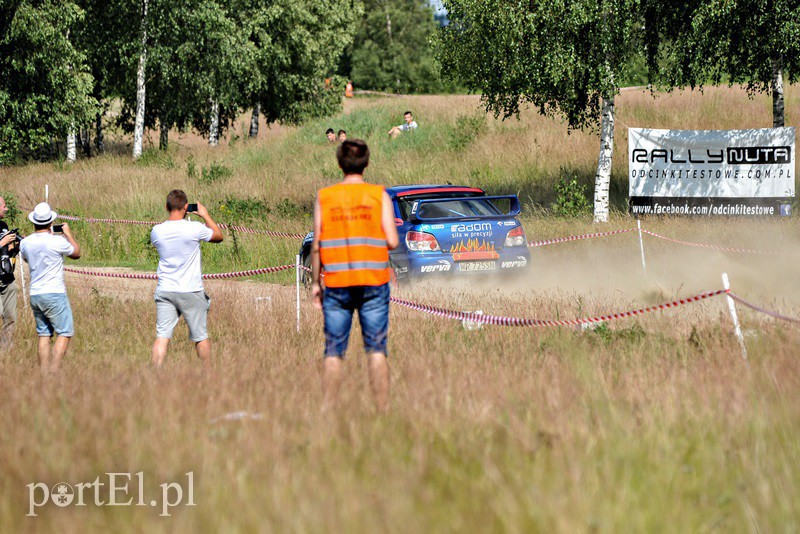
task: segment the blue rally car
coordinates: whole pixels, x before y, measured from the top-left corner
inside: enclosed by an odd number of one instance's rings
[[[393,203],[400,241],[400,245],[390,253],[390,260],[396,279],[417,278],[435,274],[449,274],[458,275],[520,272],[528,267],[530,259],[525,233],[517,217],[520,211],[520,204],[516,195],[500,196],[489,196],[480,188],[446,185],[414,185],[393,187],[386,190]],[[305,237],[300,251],[302,264],[310,267],[310,250],[313,237],[313,231]]]

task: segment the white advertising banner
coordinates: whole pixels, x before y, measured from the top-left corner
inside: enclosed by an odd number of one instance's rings
[[[699,131],[628,128],[629,160],[629,191],[631,212],[636,215],[660,214],[714,215],[789,215],[795,191],[795,128],[788,127],[750,130]]]

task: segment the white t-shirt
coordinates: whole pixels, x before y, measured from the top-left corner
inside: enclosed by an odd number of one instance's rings
[[[66,293],[66,287],[64,282],[63,257],[71,255],[74,251],[74,247],[62,236],[43,232],[36,232],[23,239],[20,245],[20,253],[23,259],[29,264],[31,280],[30,285],[30,295],[36,295],[52,293]]]
[[[399,127],[401,131],[410,131],[410,130],[418,128],[416,121],[412,121],[411,123],[404,123],[401,125]]]
[[[160,258],[158,266],[158,279],[157,290],[184,293],[203,291],[201,264],[200,240],[209,242],[214,232],[202,223],[184,220],[166,221],[153,227],[151,234],[151,241],[158,251]]]

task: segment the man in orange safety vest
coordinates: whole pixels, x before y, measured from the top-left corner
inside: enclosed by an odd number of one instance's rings
[[[399,242],[392,203],[383,186],[365,183],[363,173],[369,162],[369,150],[364,140],[345,140],[337,149],[338,163],[344,174],[342,182],[319,191],[314,210],[314,237],[311,250],[312,266],[312,298],[316,307],[323,310],[325,339],[323,388],[325,408],[331,408],[335,404],[342,376],[342,362],[347,348],[354,311],[358,310],[365,349],[368,355],[370,384],[378,411],[385,411],[388,405],[389,371],[386,359],[389,315],[390,279],[389,250],[397,247]],[[325,271],[323,291],[320,281],[321,268]]]

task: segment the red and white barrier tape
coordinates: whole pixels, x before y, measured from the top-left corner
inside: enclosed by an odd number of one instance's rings
[[[567,242],[585,239],[604,237],[626,233],[628,233],[636,230],[634,227],[629,229],[625,229],[608,232],[594,233],[564,237],[538,241],[528,242],[528,247],[530,248]]]
[[[203,279],[225,279],[254,276],[258,275],[269,274],[290,269],[294,269],[296,265],[284,265],[282,266],[270,267],[251,270],[223,273],[202,274]],[[154,273],[132,273],[104,272],[64,267],[65,272],[76,274],[114,278],[135,279],[157,280],[158,276]]]
[[[765,308],[750,302],[729,291],[730,297],[741,304],[753,310],[777,319],[798,324],[800,324],[800,319],[793,318]]]
[[[664,236],[648,230],[642,229],[642,232],[656,238],[683,245],[730,252],[765,255],[786,256],[798,256],[800,253],[792,253],[773,251],[765,251],[761,250],[727,247],[716,245],[694,242],[684,241]]]
[[[66,215],[60,214],[58,218],[70,221],[82,221],[92,223],[117,223],[122,224],[143,225],[152,226],[159,223],[151,221],[128,220],[122,219],[100,218],[88,218]]]
[[[729,252],[752,254],[780,256],[800,256],[800,252],[795,253],[775,251],[769,251],[731,247],[681,240],[665,236],[642,228],[642,233],[663,240],[682,245]],[[612,236],[637,231],[636,227],[606,232],[592,233],[528,242],[527,246],[531,248],[580,240]],[[297,239],[303,239],[306,235],[294,233],[256,229],[243,226],[220,223],[220,229],[228,229],[243,233]],[[58,215],[62,219],[74,221],[83,221],[91,223],[113,223],[151,226],[159,223],[155,221],[144,221],[106,218],[87,218],[65,215]]]
[[[703,300],[723,294],[727,292],[723,289],[714,291],[701,293],[697,295],[645,308],[622,312],[613,313],[601,316],[568,320],[548,320],[497,316],[469,313],[444,309],[417,303],[395,297],[390,297],[390,301],[408,308],[448,319],[465,320],[480,323],[502,326],[517,326],[534,327],[557,326],[576,326],[636,316],[655,311],[667,309]]]
[[[299,234],[276,231],[254,229],[242,226],[234,225],[230,225],[223,223],[219,225],[221,229],[232,229],[238,232],[251,234],[266,235],[272,237],[284,237],[291,238],[302,239],[306,236],[303,234]]]
[[[265,235],[272,237],[283,237],[301,239],[306,235],[285,232],[255,229],[243,226],[220,223],[219,226],[222,229],[231,229],[238,232],[250,234]],[[88,218],[65,215],[59,215],[60,218],[70,221],[82,221],[90,223],[109,223],[153,226],[160,223],[156,221],[146,221],[119,219],[103,218]]]
[[[485,315],[449,310],[423,304],[392,296],[390,302],[418,311],[444,318],[502,326],[543,327],[562,326],[577,326],[637,316],[652,312],[673,308],[711,298],[726,293],[737,302],[751,309],[774,318],[800,325],[800,319],[790,317],[752,303],[725,289],[705,292],[689,297],[649,307],[629,311],[612,313],[606,315],[568,320],[549,320]],[[203,279],[227,279],[267,274],[293,269],[296,265],[285,265],[258,269],[225,273],[202,274]],[[93,271],[65,267],[64,271],[75,274],[115,278],[158,280],[156,273],[126,273]],[[309,268],[300,265],[300,269],[311,272]]]

